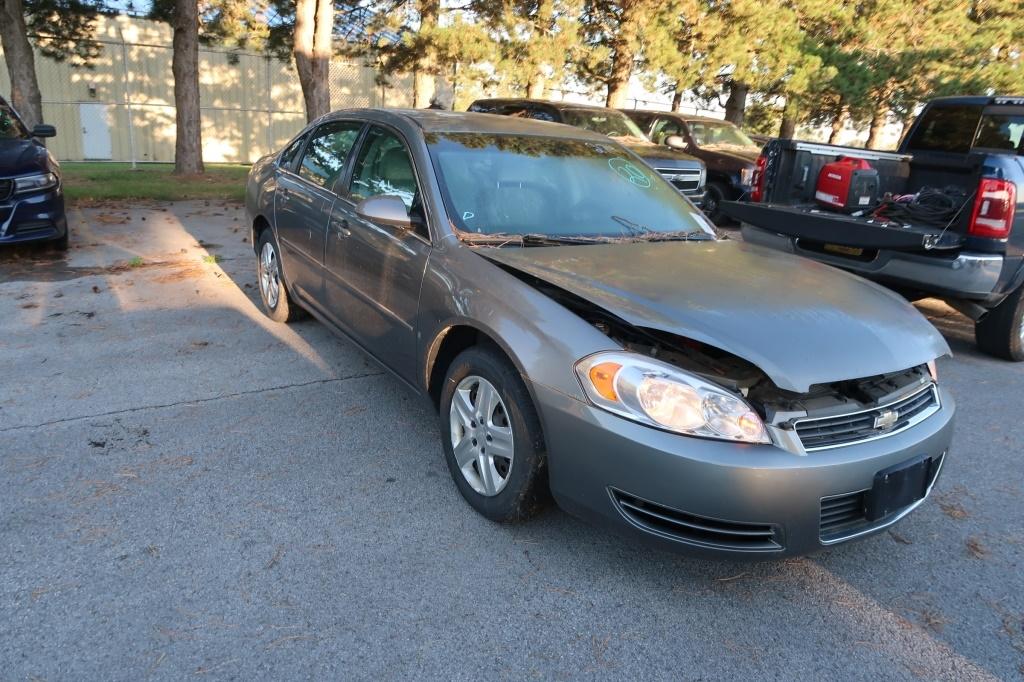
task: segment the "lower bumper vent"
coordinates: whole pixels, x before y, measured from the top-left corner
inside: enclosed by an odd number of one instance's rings
[[[780,551],[783,547],[774,527],[770,525],[729,522],[698,516],[653,503],[612,488],[611,493],[616,506],[622,515],[634,525],[648,532],[693,544],[744,551]]]

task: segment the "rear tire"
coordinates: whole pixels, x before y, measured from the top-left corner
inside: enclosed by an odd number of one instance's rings
[[[991,311],[975,324],[976,342],[979,349],[993,356],[1017,362],[1024,361],[1024,286],[1021,286],[998,306]]]
[[[550,497],[547,481],[546,450],[538,416],[528,391],[519,373],[509,360],[495,348],[478,346],[465,350],[454,359],[446,374],[441,394],[439,418],[443,447],[450,472],[461,495],[480,514],[495,522],[513,522],[527,519],[542,510]]]
[[[280,251],[271,229],[267,228],[260,234],[257,251],[257,282],[265,314],[271,319],[277,322],[287,323],[303,318],[305,311],[292,300],[285,282],[281,266]]]

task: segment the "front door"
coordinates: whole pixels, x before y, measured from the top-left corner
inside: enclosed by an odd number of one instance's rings
[[[413,381],[415,373],[414,331],[420,288],[430,249],[430,240],[413,163],[406,144],[398,134],[382,126],[370,126],[356,157],[346,193],[336,202],[331,216],[326,259],[328,272],[325,283],[327,299],[340,324],[364,346],[401,376]],[[354,208],[361,199],[378,195],[391,195],[401,197],[415,224],[407,230],[372,223],[357,216]]]
[[[334,192],[345,168],[345,163],[362,127],[362,122],[334,121],[323,125],[314,131],[293,171],[283,168],[278,171],[278,184],[275,200],[275,216],[277,231],[289,285],[305,297],[320,301],[323,297],[323,283],[322,276],[328,221],[336,196]]]

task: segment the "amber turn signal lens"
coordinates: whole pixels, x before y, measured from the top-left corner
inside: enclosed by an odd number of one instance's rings
[[[614,381],[616,376],[622,365],[612,362],[605,362],[592,366],[589,371],[589,378],[595,390],[604,398],[611,401],[618,401],[618,397],[614,387]]]

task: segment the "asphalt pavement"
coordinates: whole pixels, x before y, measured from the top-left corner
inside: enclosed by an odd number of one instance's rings
[[[949,341],[957,357],[939,361],[940,380],[951,388],[960,406],[955,444],[933,498],[887,533],[807,558],[756,564],[704,561],[651,551],[553,509],[523,526],[496,526],[474,513],[459,497],[442,459],[436,416],[431,408],[349,343],[334,337],[313,320],[285,327],[264,319],[257,305],[255,262],[240,206],[214,201],[124,207],[116,204],[72,210],[73,247],[67,258],[22,248],[0,254],[0,680],[293,679],[929,679],[1021,679],[1024,675],[1023,367],[985,357],[974,350],[969,322],[936,300],[919,304]]]

